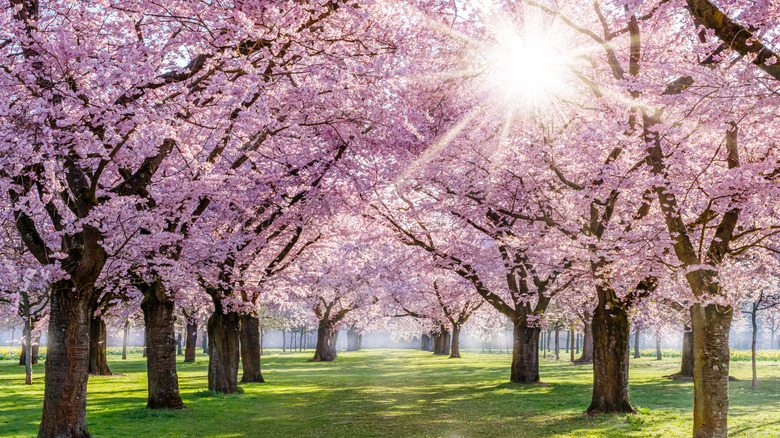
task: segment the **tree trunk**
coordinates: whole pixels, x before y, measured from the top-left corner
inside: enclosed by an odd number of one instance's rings
[[[208,339],[207,330],[204,330],[204,334],[203,332],[202,337],[201,344],[202,352],[206,354],[208,353]]]
[[[573,329],[570,329],[569,335],[570,343],[570,361],[573,363],[575,359],[575,351],[576,337],[575,333]]]
[[[729,333],[733,311],[730,307],[724,307],[713,304],[704,307],[699,304],[694,304],[692,311],[694,363],[694,438],[713,437],[726,437],[728,429],[728,416],[729,396],[728,392],[729,360]]]
[[[180,330],[176,334],[176,352],[177,356],[179,356],[183,355],[182,346],[182,335]]]
[[[142,341],[142,357],[146,358],[148,357],[147,350],[146,331],[146,327],[144,327],[144,335]]]
[[[357,351],[359,350],[358,345],[358,336],[357,332],[352,330],[353,329],[348,329],[347,334],[348,338],[347,351]]]
[[[592,323],[586,322],[584,325],[584,329],[582,347],[582,355],[574,363],[581,364],[588,364],[593,362],[593,340]]]
[[[421,338],[421,348],[423,351],[427,351],[432,352],[433,350],[433,342],[432,338],[430,334],[423,334]]]
[[[334,329],[332,338],[331,339],[331,347],[335,353],[337,350],[337,343],[340,332],[340,330],[336,330]]]
[[[241,383],[261,383],[265,382],[262,376],[261,371],[260,334],[260,321],[258,317],[250,314],[242,314],[240,318],[240,344],[242,368],[243,373]]]
[[[197,333],[198,329],[197,324],[197,320],[193,319],[191,320],[187,320],[186,325],[186,342],[184,358],[184,362],[195,362],[196,355]]]
[[[510,381],[523,384],[536,383],[540,382],[539,369],[539,341],[541,330],[537,327],[528,327],[527,322],[523,320],[514,323],[513,336],[513,348]]]
[[[107,364],[106,347],[107,340],[105,320],[100,316],[92,316],[90,323],[90,336],[89,343],[90,347],[89,356],[89,374],[96,375],[113,375]]]
[[[555,360],[559,360],[560,359],[559,354],[559,330],[557,327],[555,330],[555,337],[554,341],[555,349]]]
[[[33,334],[31,344],[32,344],[30,357],[31,356],[32,365],[38,364],[39,349],[40,339],[40,332],[37,334]],[[21,350],[19,365],[26,366],[27,350],[27,343],[22,341],[22,352]],[[27,335],[23,331],[23,335],[25,340]],[[34,329],[32,333],[35,333]]]
[[[262,327],[260,327],[260,353],[261,357],[263,355],[264,341],[264,328]]]
[[[439,333],[434,336],[434,355],[450,355],[450,334],[449,330],[443,329]]]
[[[23,353],[22,358],[24,358],[25,364],[25,375],[26,373],[25,383],[28,385],[32,385],[32,363],[33,359],[32,348],[32,325],[31,318],[28,314],[28,316],[25,320],[24,333],[25,331],[25,341],[24,339],[26,349]],[[755,363],[755,357],[754,359],[754,365]],[[755,364],[754,367],[755,370]]]
[[[757,378],[756,355],[757,327],[757,306],[753,305],[753,310],[751,314],[752,332],[751,354],[752,370],[752,382],[751,386],[753,390],[757,388]]]
[[[683,336],[681,364],[681,370],[675,377],[693,378],[694,368],[694,357],[693,332],[687,326]]]
[[[299,351],[303,351],[305,349],[304,346],[304,332],[305,331],[301,330],[299,338]]]
[[[32,364],[34,365],[38,364],[40,351],[41,332],[39,330],[36,334],[34,330],[32,346]]]
[[[144,318],[145,330],[144,342],[146,347],[147,359],[148,390],[147,409],[183,409],[184,405],[180,396],[176,366],[176,342],[174,306],[174,302],[167,293],[161,280],[157,280],[144,288],[144,297],[141,303]]]
[[[636,413],[635,409],[631,406],[628,391],[628,364],[630,345],[628,316],[625,310],[613,301],[614,292],[602,289],[599,293],[599,302],[594,313],[592,325],[593,347],[593,370],[594,376],[592,401],[587,410],[589,416],[600,413]]]
[[[460,339],[461,329],[459,325],[454,325],[453,327],[451,339],[451,347],[450,358],[461,358],[459,349],[460,343]]]
[[[661,342],[661,338],[660,334],[656,334],[656,360],[660,361],[662,359]]]
[[[567,338],[565,343],[564,344],[565,353],[569,353],[569,345],[572,344],[571,335],[571,330],[570,330],[566,332],[567,334]]]
[[[284,353],[286,350],[286,331],[284,330],[282,330],[282,349]]]
[[[637,359],[641,358],[641,354],[639,348],[640,335],[640,331],[636,330],[635,334],[634,345],[634,358]]]
[[[38,436],[42,438],[54,437],[75,438],[89,437],[86,420],[86,403],[89,362],[90,327],[92,308],[89,303],[93,291],[91,286],[82,286],[78,295],[73,292],[77,288],[71,280],[63,280],[53,284],[51,290],[47,353],[45,368],[45,387],[42,418]]]
[[[326,320],[321,320],[318,325],[317,338],[317,343],[314,356],[309,362],[333,361],[337,355],[334,338],[335,338],[333,326]]]
[[[129,320],[126,320],[124,325],[123,336],[122,355],[122,359],[125,360],[127,359],[127,348],[129,333]]]
[[[235,312],[224,313],[219,299],[215,299],[215,309],[208,321],[209,364],[208,371],[208,390],[230,394],[237,392],[239,354],[239,343],[240,315]]]

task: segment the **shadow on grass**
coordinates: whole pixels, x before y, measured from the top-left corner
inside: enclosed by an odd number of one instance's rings
[[[306,363],[311,352],[264,355],[263,372],[267,384],[241,384],[244,394],[226,395],[205,393],[207,358],[200,354],[195,363],[177,363],[180,389],[187,411],[152,411],[144,408],[146,401],[146,363],[138,354],[125,361],[113,360],[111,368],[126,375],[121,378],[90,378],[88,416],[90,431],[97,437],[183,436],[223,437],[234,436],[298,436],[306,434],[321,436],[560,436],[595,437],[690,436],[693,383],[663,379],[679,365],[673,361],[632,361],[630,395],[635,405],[642,407],[638,416],[604,415],[586,419],[584,412],[591,399],[592,367],[545,360],[541,365],[542,384],[525,385],[508,382],[510,355],[465,354],[463,360],[455,361],[412,350],[372,350],[341,354],[334,363]],[[749,382],[732,382],[731,403],[732,431],[757,436],[780,435],[780,427],[773,415],[760,416],[757,407],[770,413],[780,411],[780,368],[768,368],[758,390],[748,390]],[[19,384],[23,370],[0,364],[0,423],[3,436],[29,436],[35,434],[41,411],[42,379],[30,388]]]

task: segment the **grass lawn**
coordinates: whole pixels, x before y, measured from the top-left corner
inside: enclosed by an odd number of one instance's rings
[[[631,400],[641,413],[635,416],[617,415],[587,419],[583,414],[591,397],[591,367],[544,360],[541,365],[542,385],[522,386],[508,383],[510,355],[465,353],[462,360],[449,359],[414,350],[379,350],[341,353],[334,363],[305,363],[312,353],[282,353],[277,350],[267,351],[263,359],[263,373],[268,383],[241,385],[245,393],[227,396],[206,393],[206,355],[199,355],[195,364],[179,363],[179,383],[187,410],[171,412],[145,410],[146,389],[145,360],[137,353],[124,362],[117,356],[109,356],[110,368],[122,376],[90,377],[87,420],[91,434],[97,437],[358,437],[436,436],[441,437],[691,437],[693,395],[691,382],[667,380],[661,377],[679,369],[678,358],[656,361],[651,358],[631,359]],[[732,362],[732,375],[742,380],[731,384],[730,435],[757,437],[779,437],[780,429],[780,362],[759,362],[759,389],[750,389],[750,362]],[[43,389],[43,365],[36,365],[34,385],[24,386],[24,368],[11,361],[0,361],[0,436],[35,436],[40,418]]]

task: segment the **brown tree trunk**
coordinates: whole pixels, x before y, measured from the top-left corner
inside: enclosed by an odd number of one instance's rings
[[[575,353],[576,335],[573,329],[570,329],[569,335],[570,343],[570,361],[573,363],[575,359]]]
[[[757,306],[753,305],[753,310],[751,314],[752,332],[751,352],[752,372],[752,382],[751,386],[753,390],[757,388],[757,375],[756,352],[757,330]]]
[[[26,374],[25,383],[28,385],[32,385],[32,372],[33,354],[32,329],[32,325],[31,318],[28,316],[25,320],[24,332],[25,332],[24,346],[26,351],[23,351],[22,358],[24,358],[25,364],[25,376]]]
[[[434,337],[434,355],[450,355],[450,330],[442,329],[440,333],[436,334]]]
[[[262,357],[264,350],[263,352],[264,346],[264,328],[262,327],[260,327],[260,354]]]
[[[242,314],[240,317],[240,347],[242,367],[243,372],[241,382],[244,383],[265,383],[261,371],[260,334],[260,321],[258,317],[250,314]]]
[[[636,413],[635,409],[631,406],[628,391],[628,364],[630,345],[628,316],[625,310],[614,302],[614,292],[602,289],[599,292],[599,302],[594,312],[592,325],[593,337],[593,370],[594,376],[592,401],[587,410],[588,416],[600,413]]]
[[[335,347],[333,326],[326,320],[321,320],[318,326],[317,337],[317,343],[314,356],[309,362],[333,361],[336,358],[337,354]]]
[[[637,359],[641,358],[641,354],[639,349],[640,335],[640,331],[636,330],[635,334],[634,345],[634,358]]]
[[[126,320],[124,325],[123,336],[122,355],[122,359],[125,360],[127,359],[127,348],[129,333],[129,320]]]
[[[557,327],[555,330],[554,346],[555,344],[555,360],[559,360],[560,359],[559,354],[559,330]]]
[[[208,339],[207,330],[204,330],[204,331],[202,335],[202,339],[201,344],[202,352],[207,354],[208,352]]]
[[[184,358],[184,362],[195,362],[196,354],[197,335],[198,329],[197,324],[197,320],[193,319],[191,320],[187,320],[186,325],[186,342]]]
[[[223,312],[222,306],[217,304],[218,300],[215,299],[215,309],[208,321],[209,362],[208,373],[208,387],[210,391],[215,391],[227,394],[231,394],[237,392],[238,375],[240,331],[240,315],[235,312]]]
[[[694,364],[694,438],[715,437],[726,437],[728,430],[728,410],[729,396],[728,392],[729,354],[729,333],[733,312],[730,307],[724,307],[712,304],[705,307],[695,303],[692,309]]]
[[[423,334],[421,337],[421,349],[424,351],[433,351],[433,348],[432,343],[433,343],[431,335],[427,334]]]
[[[106,347],[107,340],[105,320],[99,316],[93,316],[90,321],[89,358],[89,373],[93,375],[113,375],[107,364]]]
[[[681,363],[681,369],[679,373],[671,377],[693,378],[694,368],[694,357],[693,334],[692,330],[686,327],[683,336]]]
[[[510,381],[523,384],[536,383],[540,382],[539,369],[539,341],[541,330],[537,327],[528,327],[527,322],[523,320],[514,323],[513,336],[513,348]]]
[[[282,330],[282,349],[284,353],[286,350],[286,331],[284,330]]]
[[[51,291],[47,354],[45,365],[45,387],[42,418],[38,436],[42,438],[54,437],[75,438],[89,437],[86,420],[86,400],[89,363],[90,323],[92,309],[89,303],[92,289],[89,285],[81,288],[78,296],[72,292],[77,287],[71,280],[63,280],[53,284]]]
[[[583,341],[582,346],[582,354],[579,358],[575,360],[575,363],[580,364],[588,364],[593,362],[593,337],[592,326],[591,322],[586,322],[584,325]]]
[[[331,347],[335,353],[337,350],[337,343],[340,332],[340,330],[335,330],[334,328],[333,333],[333,334],[331,338]]]
[[[459,349],[460,343],[460,339],[461,329],[459,325],[454,325],[453,328],[451,338],[451,345],[450,358],[461,358]]]
[[[32,348],[32,364],[35,365],[39,363],[40,346],[41,334],[40,331],[33,335]]]
[[[183,355],[182,344],[182,335],[180,330],[176,334],[176,353],[178,356]]]
[[[38,364],[40,338],[41,336],[39,331],[36,335],[34,329],[33,334],[31,342],[31,357],[32,365]],[[20,360],[19,365],[26,366],[27,348],[27,342],[22,342],[22,350],[20,356]],[[25,338],[26,341],[26,334],[24,334]]]
[[[660,361],[662,359],[661,342],[661,338],[660,334],[656,334],[656,360]]]
[[[176,366],[176,343],[174,303],[167,293],[161,281],[158,280],[144,288],[144,298],[141,303],[145,326],[145,341],[147,357],[148,390],[147,409],[183,409],[184,405],[180,396]]]

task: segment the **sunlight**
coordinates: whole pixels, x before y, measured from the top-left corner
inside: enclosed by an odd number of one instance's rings
[[[565,76],[568,58],[563,50],[564,45],[540,27],[539,29],[526,29],[522,34],[513,29],[507,29],[496,34],[497,44],[489,49],[484,55],[486,63],[487,84],[495,96],[509,106],[538,110],[554,103],[554,99],[566,90]]]

